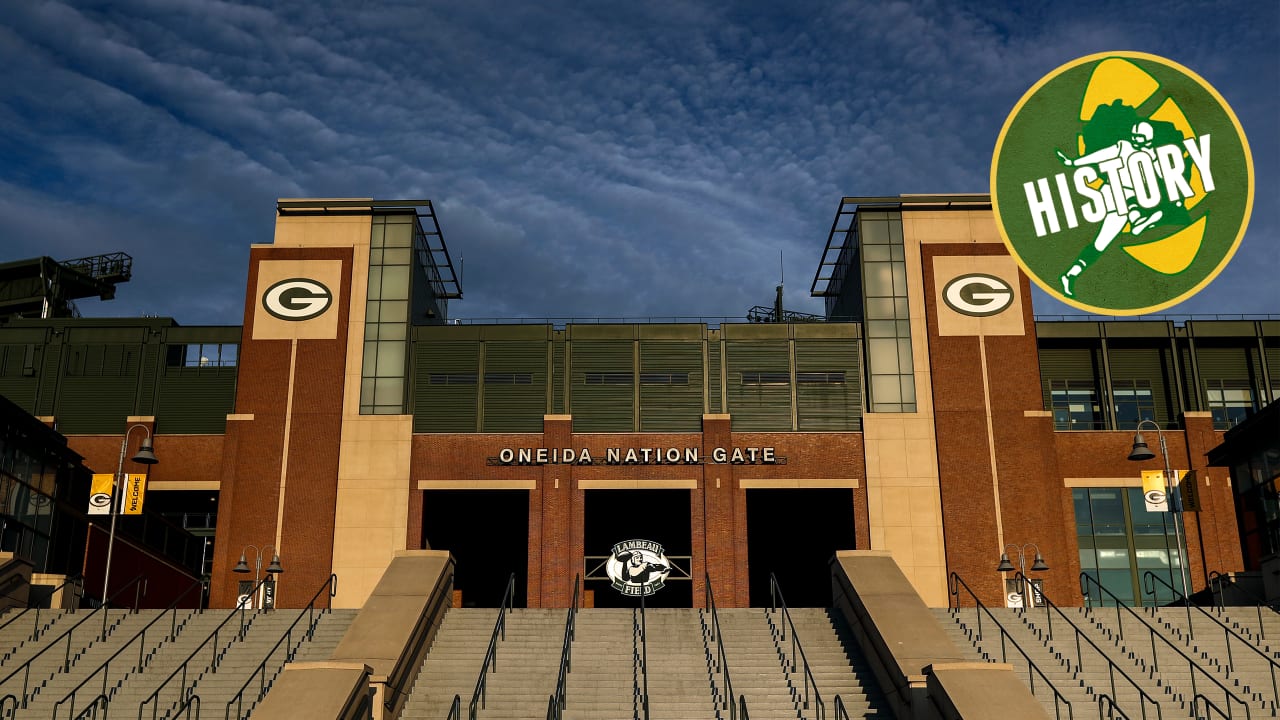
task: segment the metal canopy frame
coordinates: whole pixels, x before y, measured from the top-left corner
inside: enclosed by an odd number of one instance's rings
[[[278,199],[276,205],[277,215],[366,215],[398,211],[415,214],[426,246],[420,249],[419,258],[426,270],[435,296],[440,299],[461,299],[463,295],[459,277],[454,267],[431,200],[427,199],[383,200],[361,198],[351,199]]]
[[[809,290],[812,297],[830,297],[838,294],[840,288],[832,286],[841,257],[852,237],[852,232],[857,211],[861,208],[883,210],[901,210],[904,206],[954,208],[991,207],[990,194],[954,194],[950,195],[903,195],[899,196],[843,197],[834,218],[822,256]],[[820,283],[824,283],[819,290]]]

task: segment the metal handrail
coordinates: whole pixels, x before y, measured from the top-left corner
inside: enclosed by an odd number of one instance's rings
[[[1068,709],[1067,717],[1072,720],[1074,715],[1072,706],[1045,674],[1031,659],[1027,652],[1023,649],[989,609],[981,601],[976,594],[956,572],[950,572],[948,585],[949,595],[955,599],[955,608],[958,618],[961,608],[959,594],[961,586],[969,594],[975,604],[975,617],[978,630],[976,639],[983,640],[982,617],[979,611],[985,612],[987,616],[1000,632],[1001,662],[1008,662],[1006,639],[1023,658],[1028,667],[1028,684],[1033,697],[1036,690],[1034,671],[1055,696],[1055,717],[1061,720],[1059,701]]]
[[[775,574],[771,571],[770,576],[771,612],[776,612],[780,607],[785,624],[780,627],[781,641],[787,640],[787,627],[791,629],[791,662],[790,673],[797,670],[796,658],[798,654],[803,666],[804,686],[803,708],[807,710],[810,704],[810,688],[817,705],[816,720],[825,720],[826,710],[808,661],[798,637],[783,594]],[[772,618],[766,615],[772,630],[773,623]],[[783,659],[785,671],[785,653]]]
[[[74,720],[88,720],[91,718],[96,719],[100,705],[104,720],[107,715],[107,706],[109,699],[105,693],[95,696],[92,702],[83,709],[79,714],[75,715]]]
[[[2,631],[10,625],[25,615],[33,610],[35,611],[35,618],[32,635],[28,639],[33,642],[39,639],[41,633],[40,622],[40,615],[43,608],[35,607],[27,607],[2,624],[0,624],[0,631]],[[56,595],[58,591],[70,584],[77,583],[83,580],[83,575],[77,575],[66,580],[51,591],[50,596]],[[79,605],[79,597],[83,597],[83,587],[79,584],[80,590],[76,605]]]
[[[1115,720],[1117,717],[1121,720],[1130,720],[1127,714],[1123,712],[1112,697],[1104,693],[1099,693],[1097,701],[1100,719]]]
[[[477,704],[481,710],[485,707],[487,686],[487,676],[491,668],[496,670],[496,658],[499,635],[505,642],[506,611],[513,606],[514,596],[515,572],[510,574],[484,659],[468,709],[468,720],[477,720]]]
[[[851,719],[840,695],[835,695],[833,702],[833,720],[851,720]]]
[[[1227,670],[1228,677],[1234,668],[1234,661],[1231,650],[1231,640],[1234,638],[1255,654],[1268,662],[1273,690],[1273,703],[1280,703],[1280,686],[1277,682],[1277,671],[1280,667],[1280,663],[1247,639],[1237,633],[1220,620],[1197,605],[1193,606],[1185,596],[1151,571],[1147,571],[1144,575],[1144,592],[1155,597],[1155,591],[1154,584],[1147,581],[1154,580],[1159,582],[1181,597],[1187,609],[1188,621],[1188,631],[1190,639],[1194,639],[1194,629],[1192,625],[1190,612],[1192,607],[1218,625],[1223,631],[1226,638]]]
[[[60,672],[69,672],[72,663],[71,656],[71,637],[74,631],[101,612],[103,622],[99,637],[105,639],[108,633],[107,622],[109,615],[106,611],[111,608],[111,601],[133,586],[141,587],[141,583],[145,580],[145,575],[139,574],[122,586],[100,606],[69,628],[21,665],[0,680],[0,688],[19,673],[23,673],[23,687],[20,708],[25,709],[29,699],[28,694],[31,666],[34,661],[56,646],[65,638],[66,642],[64,657]],[[135,611],[137,603],[137,595],[135,591]]]
[[[708,646],[708,669],[710,673],[713,669],[722,675],[724,683],[724,709],[729,710],[731,720],[735,720],[737,709],[733,701],[734,695],[730,673],[727,663],[727,656],[724,649],[721,629],[709,574],[704,573],[705,603],[710,612],[712,622],[708,625],[705,621],[700,610],[700,616],[703,626],[704,640],[715,640],[716,646],[716,654],[715,658],[710,657],[710,650]],[[711,685],[714,703],[715,695],[714,680]]]
[[[452,584],[455,559],[450,555],[446,560],[444,567],[438,576],[429,597],[434,599],[431,606],[422,617],[428,618],[428,627],[441,605],[451,606],[453,593],[444,591],[445,584]],[[402,664],[404,675],[394,683],[389,676],[383,692],[384,715],[392,712],[399,701],[400,697],[408,691],[405,686],[416,681],[418,666],[409,667],[412,663],[407,662]],[[423,632],[418,633],[411,652],[401,655],[407,658],[417,658],[421,657],[423,647],[431,636],[429,628]]]
[[[317,620],[315,616],[315,605],[321,594],[328,588],[328,598],[332,599],[336,595],[337,575],[332,573],[313,595],[310,600],[247,679],[233,698],[226,703],[224,718],[229,718],[232,704],[236,704],[236,720],[242,717],[244,693],[255,677],[259,677],[259,689],[257,697],[250,706],[250,711],[265,695],[275,677],[268,681],[266,677],[266,665],[283,642],[285,646],[285,662],[290,661],[297,647],[290,648],[292,641],[292,632],[305,615],[308,619],[308,625],[304,638],[299,641],[299,647],[304,640],[312,638]],[[330,609],[322,608],[320,612],[322,616]]]
[[[1156,708],[1156,718],[1163,718],[1160,704],[1144,690],[1121,668],[1080,628],[1042,591],[1039,595],[1039,601],[1044,608],[1049,640],[1053,641],[1053,628],[1051,610],[1057,613],[1073,630],[1076,649],[1076,669],[1083,669],[1083,654],[1081,644],[1082,638],[1107,664],[1109,681],[1111,688],[1110,696],[1117,697],[1115,679],[1117,673],[1135,689],[1140,697],[1139,705],[1143,719],[1147,717],[1146,705],[1142,701],[1148,702]],[[1015,579],[1023,583],[1031,582],[1019,571],[1015,573]]]
[[[19,699],[14,693],[9,693],[0,698],[0,718],[12,718],[16,716],[17,711],[20,707]],[[8,708],[11,700],[12,702],[12,708]]]
[[[640,599],[640,605],[637,612],[633,608],[633,705],[638,700],[643,713],[644,720],[649,720],[648,684],[647,679],[647,631],[645,615],[645,602],[643,594]]]
[[[1266,607],[1274,611],[1274,605],[1252,591],[1246,588],[1233,578],[1218,571],[1211,571],[1208,576],[1208,583],[1218,612],[1225,612],[1225,607],[1223,601],[1222,584],[1229,583],[1239,592],[1254,600],[1258,619],[1259,640],[1265,640],[1265,627],[1262,614],[1262,608]]]
[[[227,615],[214,629],[150,695],[139,704],[138,720],[143,720],[146,705],[152,704],[152,720],[159,718],[159,698],[161,693],[175,677],[181,675],[178,697],[180,701],[189,697],[194,685],[188,687],[187,683],[190,664],[212,640],[214,650],[209,663],[204,669],[216,669],[224,653],[218,648],[221,644],[219,639],[222,629],[233,618],[238,616],[240,621],[236,637],[243,640],[246,628],[245,615],[248,609],[246,603],[239,603],[237,608]],[[259,589],[273,577],[269,573],[245,594],[255,598]],[[175,710],[165,716],[172,718],[180,710]],[[196,679],[204,674],[203,669]]]
[[[178,605],[194,590],[203,589],[203,583],[199,580],[194,580],[192,584],[172,601],[163,611],[130,638],[123,645],[54,705],[52,717],[56,718],[61,705],[69,701],[68,716],[75,715],[75,696],[88,682],[100,672],[102,673],[102,688],[100,697],[107,697],[110,668],[110,664],[136,641],[138,641],[138,661],[129,672],[141,672],[150,662],[156,648],[149,648],[144,637],[148,630],[168,614],[171,620],[171,627],[165,641],[172,642],[176,637],[178,627],[177,620]],[[153,649],[152,653],[147,653],[147,649]],[[98,702],[96,697],[93,702]]]
[[[1121,607],[1138,620],[1148,632],[1151,648],[1151,666],[1148,671],[1153,679],[1159,671],[1159,661],[1155,639],[1159,639],[1188,663],[1192,695],[1198,693],[1195,670],[1199,672],[1223,691],[1229,708],[1232,700],[1244,706],[1246,717],[1250,716],[1248,705],[1228,688],[1210,674],[1166,637],[1158,632],[1137,613],[1098,581],[1087,573],[1081,572],[1081,590],[1087,593],[1087,584],[1091,583],[1115,601],[1117,608],[1117,624],[1120,641],[1124,641],[1123,628],[1119,611]],[[1086,614],[1091,614],[1093,610],[1091,606],[1085,608]]]
[[[554,693],[551,697],[546,720],[560,720],[567,703],[567,676],[571,669],[571,655],[572,643],[575,638],[576,615],[578,608],[581,574],[575,575],[570,607],[567,612],[560,664]]]
[[[461,699],[459,694],[455,694],[448,714],[446,720],[461,720]]]
[[[201,700],[198,694],[192,694],[185,699],[173,712],[170,716],[171,720],[176,719],[181,713],[185,713],[185,718],[190,718],[191,709],[194,705],[197,720],[199,720],[200,714]]]
[[[1230,720],[1230,715],[1223,712],[1221,708],[1207,698],[1204,694],[1197,693],[1193,699],[1192,711],[1194,717],[1208,719],[1208,712],[1211,708],[1221,717]],[[1200,704],[1202,700],[1205,705],[1205,714],[1201,716],[1200,709]]]
[[[739,695],[739,716],[740,720],[749,720],[749,714],[748,707],[746,702],[745,695]]]

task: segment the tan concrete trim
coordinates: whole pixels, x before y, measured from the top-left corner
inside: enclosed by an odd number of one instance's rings
[[[165,480],[157,481],[154,480],[147,483],[147,491],[156,491],[189,490],[207,491],[211,490],[215,491],[220,489],[220,481],[216,480],[206,481],[183,481]]]
[[[1064,486],[1070,488],[1080,487],[1087,488],[1132,487],[1142,487],[1142,482],[1141,477],[1123,477],[1119,478],[1064,478]]]
[[[1024,410],[1024,417],[1053,417],[1053,411],[1047,410]]]
[[[36,416],[37,420],[47,425],[53,425],[56,421],[56,417],[51,415],[46,416]]]
[[[706,413],[702,415],[703,421],[714,420],[731,420],[731,415],[727,413]]]
[[[1182,414],[1187,418],[1199,418],[1212,419],[1212,411],[1186,411]]]
[[[551,421],[571,421],[573,417],[571,414],[544,414],[544,422]]]
[[[238,414],[229,414],[225,417],[227,421],[252,421],[255,419],[255,415],[251,413],[242,413]]]
[[[582,479],[577,481],[577,488],[583,490],[612,490],[635,489],[681,489],[696,490],[699,482],[695,479],[612,479],[608,480],[596,479]]]
[[[156,418],[153,416],[126,416],[126,423],[154,423]]]
[[[739,487],[743,489],[814,489],[841,488],[856,489],[860,487],[860,479],[850,478],[807,479],[777,478],[763,478],[755,479],[745,478],[739,480]]]
[[[276,519],[275,548],[279,548],[282,542],[283,522],[283,517],[286,501],[286,491],[289,453],[290,449],[292,412],[296,373],[298,338],[291,339],[291,347],[288,378],[286,392],[286,402],[283,433],[284,438],[278,488],[278,505]]]
[[[484,480],[463,479],[459,480],[418,480],[416,488],[420,490],[486,489],[499,490],[532,490],[536,489],[537,480]]]

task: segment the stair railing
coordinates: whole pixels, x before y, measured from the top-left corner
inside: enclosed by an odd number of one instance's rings
[[[1230,720],[1230,715],[1223,712],[1221,708],[1211,701],[1203,694],[1197,693],[1193,699],[1192,711],[1195,718],[1202,718],[1205,720],[1209,720],[1209,710],[1212,709],[1219,717]],[[1204,713],[1199,712],[1202,701],[1204,704]]]
[[[1155,708],[1155,718],[1162,718],[1161,706],[1127,673],[1121,668],[1059,607],[1042,591],[1037,600],[1045,611],[1047,634],[1050,641],[1054,639],[1052,618],[1055,612],[1060,618],[1060,624],[1064,621],[1074,634],[1073,638],[1075,647],[1075,671],[1084,670],[1082,639],[1106,663],[1110,688],[1109,698],[1118,697],[1116,690],[1116,676],[1118,675],[1134,689],[1139,697],[1139,708],[1143,719],[1147,718],[1147,702]],[[1016,572],[1015,579],[1023,583],[1031,582],[1020,572]],[[1030,611],[1024,611],[1024,616]]]
[[[14,718],[20,706],[18,697],[13,692],[0,697],[0,718]]]
[[[19,708],[26,709],[29,699],[30,672],[33,663],[47,652],[61,645],[64,649],[64,657],[59,672],[69,672],[72,664],[72,636],[76,630],[100,613],[103,621],[99,637],[105,639],[108,633],[107,621],[109,616],[108,609],[112,607],[112,601],[134,586],[140,585],[145,579],[144,575],[139,574],[123,585],[105,602],[69,628],[21,665],[0,680],[0,687],[2,687],[21,672],[23,676],[23,686]],[[135,610],[137,595],[135,594]],[[61,643],[65,639],[65,644]]]
[[[336,595],[337,585],[337,574],[331,574],[327,580],[318,588],[308,603],[289,626],[246,680],[237,693],[227,702],[223,717],[239,720],[245,717],[244,704],[244,694],[256,677],[258,681],[258,690],[255,699],[251,701],[247,712],[251,713],[258,702],[262,700],[283,668],[283,664],[292,660],[302,643],[312,638],[318,621],[316,604],[322,593],[327,592],[327,599],[331,599]],[[284,647],[283,662],[268,679],[267,664],[281,647]],[[295,629],[305,616],[307,620],[305,630],[299,630],[298,642],[294,645],[293,638]],[[320,618],[331,608],[319,608]],[[235,715],[231,714],[233,703],[236,707]]]
[[[1197,671],[1222,691],[1229,709],[1233,701],[1244,707],[1246,719],[1250,716],[1248,705],[1215,677],[1202,668],[1195,660],[1181,650],[1171,641],[1149,624],[1135,611],[1093,577],[1082,571],[1080,580],[1083,592],[1088,592],[1088,586],[1093,585],[1103,594],[1108,595],[1116,604],[1119,612],[1120,607],[1138,621],[1147,632],[1151,650],[1151,662],[1147,672],[1150,677],[1156,678],[1161,670],[1156,640],[1158,639],[1180,656],[1188,665],[1192,696],[1199,693],[1196,675]],[[1124,642],[1123,625],[1117,620],[1119,642]],[[1086,607],[1086,615],[1093,612],[1093,607]]]
[[[1265,626],[1263,620],[1262,608],[1267,607],[1273,609],[1272,604],[1257,594],[1241,585],[1233,578],[1217,571],[1211,571],[1208,576],[1208,583],[1217,609],[1220,613],[1225,612],[1223,600],[1223,584],[1231,584],[1236,591],[1248,596],[1253,601],[1257,612],[1259,639],[1265,641]]]
[[[446,720],[461,720],[461,699],[459,694],[455,694],[448,714]]]
[[[151,694],[139,704],[138,720],[143,720],[147,704],[152,706],[151,719],[156,720],[160,717],[160,696],[175,678],[179,678],[175,702],[180,708],[164,714],[166,718],[174,718],[181,707],[191,708],[187,700],[193,696],[194,683],[208,671],[216,671],[225,653],[220,640],[224,636],[224,629],[232,619],[238,618],[238,627],[234,629],[234,638],[240,640],[244,638],[247,627],[252,623],[252,618],[246,623],[247,603],[240,603],[236,609],[229,613],[214,629]],[[210,660],[199,672],[191,670],[191,664],[206,647],[210,648]],[[256,597],[261,587],[273,577],[268,574],[246,593],[250,597]],[[199,701],[196,705],[197,716],[199,713]]]
[[[32,633],[29,637],[29,641],[35,642],[43,632],[47,630],[47,626],[42,628],[40,624],[41,611],[45,608],[35,607],[28,607],[17,613],[11,618],[0,625],[0,632],[34,610],[34,620]],[[76,604],[78,607],[79,599],[83,595],[81,582],[83,578],[80,574],[68,579],[56,587],[50,593],[50,598],[70,584],[74,588],[81,588]]]
[[[639,703],[638,711],[633,707],[633,715],[637,718],[643,717],[643,720],[649,720],[649,709],[647,671],[647,630],[645,614],[645,600],[642,594],[638,611],[633,608],[633,705]]]
[[[107,707],[109,700],[106,694],[99,694],[84,708],[79,713],[74,716],[74,720],[96,720],[100,709],[104,720],[107,716]]]
[[[744,695],[739,695],[739,720],[749,720],[749,713],[746,701]]]
[[[580,582],[581,574],[575,575],[571,602],[567,614],[560,662],[555,690],[550,697],[547,715],[547,720],[561,720],[567,703],[567,677],[571,669],[571,655],[572,643],[575,637],[576,614],[578,609]]]
[[[736,720],[737,708],[733,701],[734,695],[730,673],[727,663],[727,656],[724,649],[721,629],[709,574],[704,573],[705,603],[710,614],[711,622],[707,623],[701,610],[699,614],[703,629],[704,641],[714,640],[716,644],[716,653],[712,658],[708,645],[708,671],[711,676],[710,687],[714,703],[716,696],[716,689],[713,675],[718,672],[723,679],[723,708],[729,711],[731,720]]]
[[[1097,701],[1099,712],[1099,718],[1109,720],[1130,720],[1127,714],[1122,711],[1111,696],[1104,693],[1098,695]]]
[[[775,574],[770,572],[771,612],[776,612],[780,609],[784,622],[779,624],[780,638],[784,643],[787,638],[787,631],[790,627],[791,648],[790,667],[789,672],[794,673],[797,669],[797,656],[802,664],[804,681],[803,686],[803,709],[808,710],[810,703],[810,689],[817,706],[816,720],[826,720],[826,710],[808,661],[798,637],[783,594]],[[765,615],[773,632],[774,624],[771,616]],[[783,658],[784,670],[787,660],[785,654]]]
[[[402,657],[418,659],[423,657],[424,646],[434,637],[430,630],[430,623],[436,618],[442,618],[452,604],[453,593],[451,592],[454,576],[455,560],[451,554],[446,561],[429,596],[431,603],[428,609],[420,617],[428,619],[428,626],[422,633],[415,633],[412,650]],[[413,667],[407,662],[402,665],[403,670],[399,678],[387,677],[383,698],[383,716],[396,715],[396,708],[404,694],[408,691],[405,686],[411,686],[416,681],[422,660],[417,660],[417,665]]]
[[[1191,621],[1191,607],[1216,624],[1224,633],[1227,658],[1227,673],[1229,678],[1235,670],[1230,641],[1236,641],[1268,663],[1273,693],[1272,704],[1280,704],[1280,686],[1277,682],[1277,671],[1280,667],[1276,660],[1248,640],[1237,633],[1220,620],[1197,605],[1192,605],[1184,595],[1149,570],[1144,575],[1144,592],[1155,598],[1154,582],[1159,582],[1172,591],[1176,596],[1180,597],[1187,608],[1189,637],[1194,640],[1194,631]]]
[[[950,572],[948,585],[949,593],[954,601],[955,616],[959,618],[963,609],[960,605],[960,590],[967,592],[974,604],[974,612],[977,629],[977,640],[981,641],[983,637],[982,619],[984,614],[1000,633],[1001,662],[1008,663],[1008,645],[1020,654],[1028,668],[1028,684],[1034,697],[1036,691],[1036,674],[1053,694],[1054,700],[1055,717],[1061,720],[1060,705],[1065,705],[1067,710],[1067,718],[1073,720],[1073,708],[1069,702],[1010,634],[1003,625],[956,572]],[[965,629],[970,639],[974,639],[973,633]]]
[[[840,695],[835,695],[833,702],[833,720],[851,720],[851,719]]]
[[[469,704],[468,715],[469,720],[476,720],[478,709],[485,708],[487,685],[487,676],[491,669],[496,670],[496,656],[499,637],[505,642],[506,612],[513,607],[514,597],[515,573],[511,573],[500,605],[498,614],[472,697]]]
[[[60,709],[64,703],[69,703],[67,710],[68,717],[78,717],[75,707],[76,695],[95,677],[101,673],[101,689],[99,697],[105,697],[104,703],[110,699],[108,688],[110,680],[110,665],[136,642],[138,646],[137,661],[124,675],[140,672],[148,666],[159,646],[153,643],[154,647],[147,644],[146,637],[149,630],[167,616],[170,620],[170,628],[160,642],[172,642],[177,636],[179,627],[177,619],[179,606],[194,590],[203,590],[203,583],[199,580],[193,580],[192,584],[172,601],[164,610],[131,637],[108,658],[61,699],[55,703],[52,716],[56,720]],[[99,701],[96,697],[88,707],[92,708]],[[195,605],[199,604],[198,597]]]

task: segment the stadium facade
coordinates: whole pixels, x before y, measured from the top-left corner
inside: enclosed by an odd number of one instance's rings
[[[614,543],[639,537],[661,544],[678,569],[655,602],[698,606],[708,576],[723,607],[766,603],[771,572],[784,580],[793,605],[829,604],[826,564],[835,549],[888,549],[928,604],[946,606],[948,573],[957,572],[991,605],[1003,604],[1007,578],[994,570],[1002,552],[1029,566],[1037,551],[1050,569],[1033,574],[1058,601],[1080,600],[1079,573],[1094,572],[1116,595],[1146,603],[1140,576],[1152,569],[1179,586],[1179,535],[1193,589],[1203,588],[1209,572],[1241,570],[1243,559],[1230,473],[1206,458],[1228,429],[1280,396],[1280,320],[1036,320],[1028,281],[1001,242],[986,195],[845,198],[840,203],[811,291],[826,301],[826,317],[812,322],[454,322],[448,304],[462,294],[429,201],[280,200],[273,242],[250,248],[242,327],[187,327],[169,319],[12,318],[0,326],[0,393],[67,436],[70,447],[98,472],[114,471],[126,427],[145,425],[163,462],[150,468],[148,500],[177,517],[216,513],[216,540],[208,560],[211,605],[231,607],[240,589],[233,567],[244,551],[281,557],[280,603],[304,603],[333,572],[341,578],[335,606],[360,607],[397,551],[430,547],[454,552],[463,603],[495,603],[511,573],[528,607],[566,606],[574,577],[582,573],[597,605],[621,602],[600,569]],[[1163,460],[1128,461],[1138,423],[1155,449],[1157,424],[1172,468],[1189,472],[1185,527],[1175,528],[1173,514],[1146,510],[1140,471],[1161,469]]]

